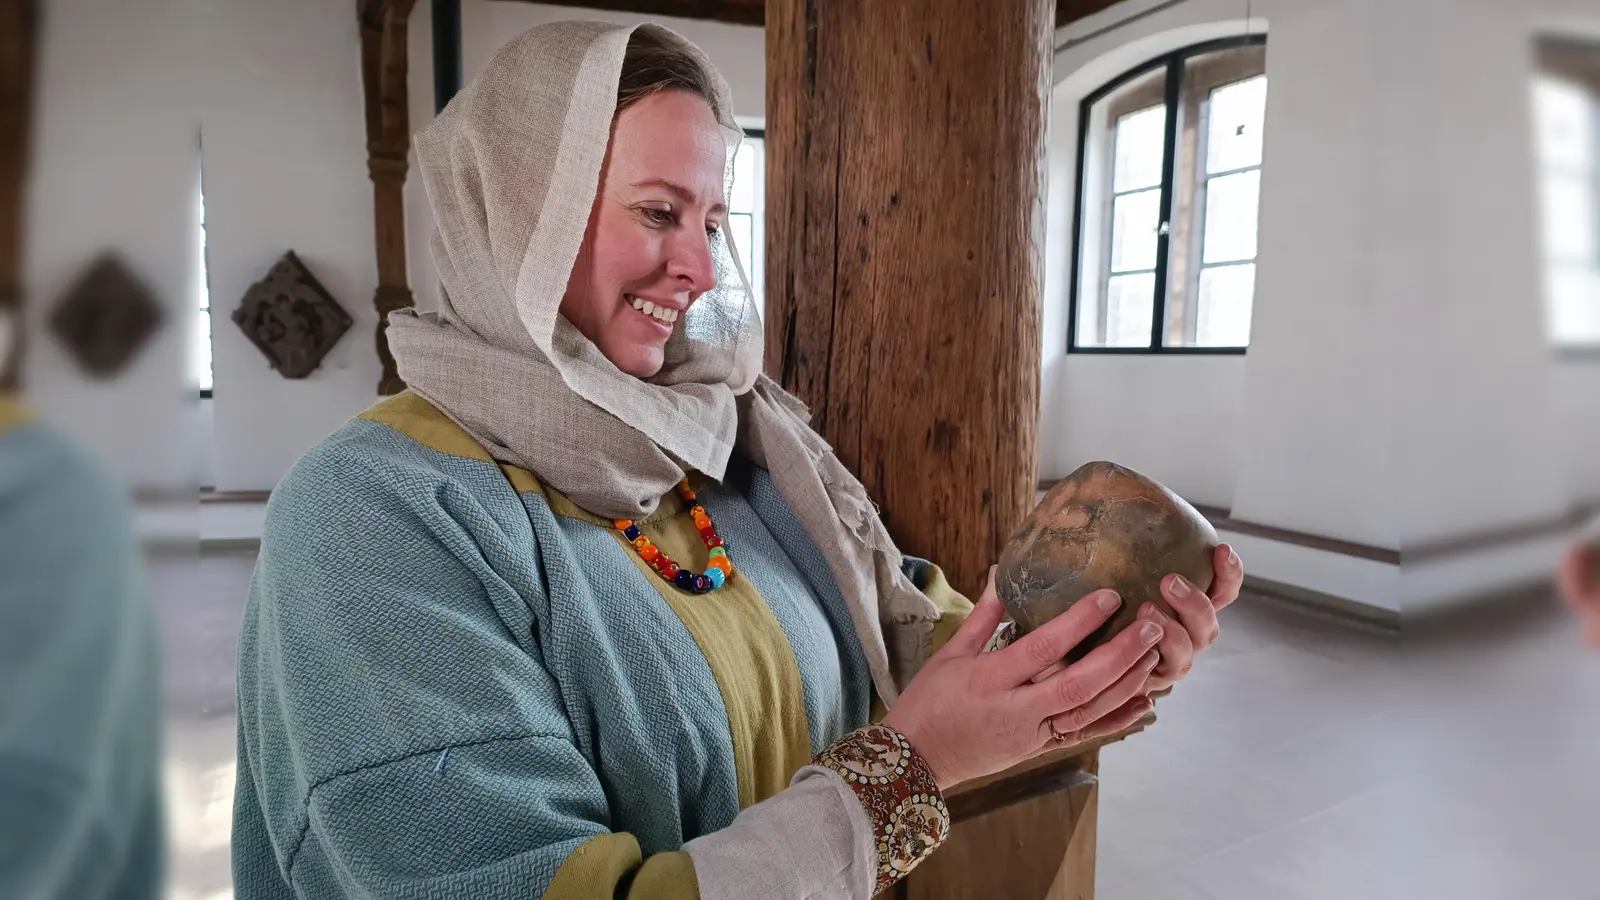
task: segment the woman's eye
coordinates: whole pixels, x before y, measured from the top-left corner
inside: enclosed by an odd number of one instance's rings
[[[665,225],[670,224],[674,221],[674,217],[671,211],[667,210],[646,207],[642,210],[646,217],[652,224],[661,225]]]
[[[709,237],[714,238],[720,234],[720,228],[715,223],[706,225],[706,231]]]

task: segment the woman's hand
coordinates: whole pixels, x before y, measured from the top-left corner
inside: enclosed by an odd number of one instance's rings
[[[1213,561],[1214,577],[1209,596],[1180,575],[1172,574],[1164,579],[1161,586],[1162,596],[1177,614],[1177,623],[1152,603],[1146,603],[1139,612],[1140,619],[1150,619],[1164,626],[1164,636],[1157,646],[1160,659],[1146,687],[1147,694],[1166,690],[1189,673],[1196,655],[1210,647],[1220,634],[1217,612],[1238,599],[1243,579],[1242,564],[1236,552],[1226,543],[1215,548]]]
[[[1563,599],[1580,614],[1587,639],[1596,649],[1600,649],[1600,579],[1593,574],[1600,571],[1600,544],[1589,544],[1579,543],[1570,548],[1564,556],[1558,574],[1558,587]]]
[[[931,769],[941,790],[963,781],[1000,771],[1038,754],[1113,734],[1135,724],[1150,708],[1145,685],[1159,658],[1155,649],[1165,630],[1158,621],[1136,622],[1076,662],[1042,678],[1046,670],[1059,666],[1066,653],[1107,621],[1121,602],[1113,591],[1098,591],[1004,649],[988,653],[981,652],[1005,613],[994,589],[994,571],[992,567],[987,588],[962,627],[913,679],[882,723],[902,733]]]

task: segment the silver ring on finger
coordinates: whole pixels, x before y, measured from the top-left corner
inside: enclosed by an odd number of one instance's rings
[[[1064,745],[1070,738],[1070,734],[1063,733],[1057,730],[1053,720],[1047,720],[1047,725],[1050,731],[1052,739],[1055,743]]]

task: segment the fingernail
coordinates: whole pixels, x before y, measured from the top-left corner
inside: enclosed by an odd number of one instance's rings
[[[1147,621],[1141,627],[1139,634],[1142,641],[1147,645],[1156,643],[1161,637],[1163,633],[1162,627],[1154,622]]]
[[[1170,590],[1173,595],[1180,598],[1187,597],[1191,591],[1191,587],[1185,578],[1180,575],[1172,578],[1170,585]]]
[[[1096,602],[1098,606],[1103,612],[1110,613],[1114,612],[1121,606],[1121,600],[1118,594],[1113,591],[1107,590],[1099,593]]]
[[[1156,607],[1151,603],[1146,603],[1141,608],[1137,618],[1143,619],[1155,617]]]
[[[1229,545],[1229,551],[1228,562],[1231,567],[1236,568],[1240,567],[1240,558],[1234,549]]]
[[[1145,655],[1141,660],[1140,667],[1147,671],[1154,668],[1159,661],[1160,655],[1157,651],[1152,650]]]

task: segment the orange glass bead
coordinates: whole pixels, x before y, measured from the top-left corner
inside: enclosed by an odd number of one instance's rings
[[[641,536],[633,541],[632,544],[634,548],[642,553],[646,547],[651,547],[651,542],[645,537]]]
[[[659,550],[652,545],[647,545],[638,551],[643,559],[648,562],[653,562],[661,555]]]
[[[719,568],[727,577],[733,575],[733,566],[727,557],[723,556],[717,557],[712,557],[709,562],[709,567]]]
[[[625,530],[633,524],[632,520],[622,519],[616,519],[614,522],[614,526],[619,530]]]

